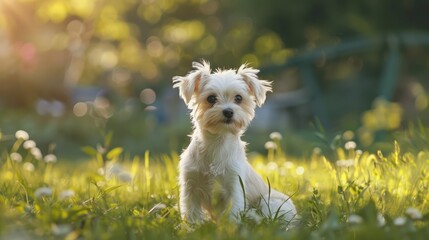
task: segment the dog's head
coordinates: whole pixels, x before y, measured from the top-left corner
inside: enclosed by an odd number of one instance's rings
[[[266,98],[266,92],[271,90],[271,82],[258,79],[257,74],[259,70],[243,65],[237,70],[217,70],[212,73],[208,62],[203,61],[203,63],[193,62],[193,66],[194,70],[190,72],[185,76],[177,76],[173,78],[174,87],[178,87],[182,98],[192,112],[192,118],[195,126],[214,134],[218,134],[226,132],[231,132],[235,134],[241,133],[247,127],[254,116],[254,110],[256,106],[262,106]]]

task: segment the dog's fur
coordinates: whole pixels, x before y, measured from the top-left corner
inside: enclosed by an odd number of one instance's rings
[[[182,154],[179,166],[180,204],[180,211],[183,219],[191,223],[201,223],[207,219],[206,211],[210,213],[212,207],[213,187],[215,182],[219,182],[221,186],[222,196],[230,205],[230,218],[237,221],[241,218],[240,213],[246,210],[245,206],[257,208],[267,217],[279,216],[286,222],[291,222],[297,213],[292,200],[286,195],[269,188],[247,161],[245,150],[246,143],[242,142],[240,138],[253,118],[256,106],[260,107],[265,101],[267,91],[271,91],[271,82],[258,79],[257,74],[259,70],[242,65],[238,70],[216,70],[212,74],[209,63],[203,61],[202,63],[194,62],[192,71],[185,76],[177,76],[173,78],[174,87],[179,89],[180,95],[190,110],[194,128],[190,144]],[[240,182],[244,184],[244,193]]]

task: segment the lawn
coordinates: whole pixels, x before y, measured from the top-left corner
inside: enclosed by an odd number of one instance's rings
[[[325,140],[331,151],[329,155],[320,148],[315,148],[304,160],[288,156],[281,147],[285,137],[277,133],[270,135],[271,139],[266,145],[267,150],[265,155],[253,152],[249,145],[249,160],[253,166],[273,187],[291,195],[301,217],[301,224],[288,230],[281,229],[275,219],[269,219],[253,214],[244,214],[240,224],[231,223],[225,218],[196,226],[189,225],[181,221],[178,203],[177,168],[180,153],[174,152],[153,157],[148,151],[142,156],[132,156],[120,147],[109,147],[113,135],[109,135],[98,147],[81,147],[88,156],[87,160],[73,161],[60,158],[52,154],[42,155],[36,144],[25,131],[17,131],[9,150],[2,153],[0,157],[0,239],[429,239],[428,191],[429,179],[429,148],[413,147],[411,143],[403,146],[396,141],[383,143],[390,146],[391,151],[381,151],[369,152],[360,150],[353,140],[353,133],[340,134],[331,141]]]

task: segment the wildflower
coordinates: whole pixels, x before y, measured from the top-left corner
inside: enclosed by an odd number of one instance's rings
[[[267,141],[264,146],[267,150],[273,150],[277,148],[277,146],[274,142],[270,141]]]
[[[16,139],[20,139],[27,140],[29,139],[29,135],[26,131],[22,130],[18,130],[15,134]]]
[[[282,136],[281,133],[277,132],[273,132],[269,135],[270,139],[275,140],[282,140]]]
[[[361,216],[354,214],[353,214],[349,216],[347,220],[348,223],[355,224],[359,224],[363,222],[363,220]]]
[[[304,167],[300,166],[299,165],[296,169],[296,174],[299,175],[303,175],[305,170]]]
[[[422,217],[422,213],[419,210],[415,208],[409,207],[410,208],[406,209],[406,215],[410,217],[410,218],[414,220],[419,219],[423,218]]]
[[[386,221],[384,217],[381,213],[378,213],[377,216],[377,223],[379,224],[376,224],[380,227],[384,226],[386,223]]]
[[[320,148],[316,147],[313,149],[313,154],[318,155],[322,154],[322,150]]]
[[[25,171],[32,172],[36,169],[35,168],[34,165],[30,162],[26,162],[23,164],[23,168]]]
[[[44,157],[44,161],[47,163],[53,163],[57,162],[57,157],[53,154],[49,154]]]
[[[118,164],[109,164],[107,171],[109,175],[117,175],[122,172],[124,171],[122,167]]]
[[[354,141],[349,141],[345,143],[345,149],[347,150],[351,150],[355,149],[357,145],[356,144]]]
[[[75,194],[76,193],[72,190],[65,190],[61,192],[60,195],[60,199],[63,200],[68,199],[74,196]]]
[[[336,165],[339,167],[347,168],[348,167],[352,167],[354,164],[354,160],[352,159],[348,159],[346,160],[340,160],[336,161]]]
[[[30,152],[34,157],[37,160],[42,160],[42,154],[39,148],[35,147],[31,149]]]
[[[394,225],[399,226],[403,226],[406,222],[406,218],[403,217],[399,217],[394,220]]]
[[[105,175],[109,178],[113,177],[117,177],[120,181],[127,182],[131,182],[133,177],[132,176],[129,172],[126,171],[123,167],[118,164],[109,164],[109,166],[107,167]],[[100,171],[99,173],[101,176],[103,172],[99,170]]]
[[[15,152],[14,152],[10,154],[10,159],[15,162],[19,162],[18,163],[22,162],[22,157],[19,153]]]
[[[42,188],[38,188],[34,193],[36,198],[40,198],[44,196],[51,196],[52,194],[52,189],[48,187],[40,187]]]
[[[72,230],[72,226],[69,224],[52,224],[51,229],[53,234],[58,236],[65,235],[71,232]]]
[[[267,165],[267,169],[270,171],[274,171],[278,169],[278,167],[277,163],[273,162],[269,162]]]
[[[23,144],[23,148],[29,150],[36,147],[36,143],[32,140],[26,140]]]
[[[132,180],[132,175],[130,173],[123,171],[125,172],[122,172],[117,175],[118,179],[124,182],[131,182]]]
[[[294,164],[293,162],[287,161],[283,164],[283,167],[286,167],[284,168],[289,169],[293,168]]]

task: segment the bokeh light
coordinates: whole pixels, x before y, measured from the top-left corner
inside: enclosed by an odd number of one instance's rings
[[[113,109],[112,109],[110,101],[106,97],[98,96],[94,101],[94,106],[97,113],[102,117],[106,119],[107,119],[113,116]]]
[[[73,113],[78,117],[82,117],[86,115],[88,111],[88,107],[86,103],[82,102],[79,102],[75,104],[73,108]]]
[[[65,111],[65,107],[63,103],[59,101],[55,100],[51,102],[50,113],[53,117],[59,117],[63,115]]]
[[[83,25],[82,21],[76,19],[71,21],[67,24],[67,30],[68,32],[71,36],[76,37],[80,36],[84,31],[85,26]]]
[[[56,100],[50,101],[43,99],[39,99],[36,103],[36,110],[39,115],[50,115],[54,117],[59,117],[63,115],[64,115],[65,111],[66,111],[64,103],[63,103],[60,101]]]
[[[113,51],[106,51],[102,53],[101,53],[100,57],[99,62],[102,67],[106,69],[110,69],[114,68],[117,64],[118,63],[118,59],[117,54]]]
[[[186,21],[174,23],[166,26],[163,30],[163,35],[165,39],[171,42],[176,43],[182,43],[194,41],[201,39],[206,30],[204,25],[201,21],[195,20],[189,20],[191,21]]]
[[[20,48],[19,54],[21,59],[24,61],[29,62],[31,62],[35,59],[36,55],[36,49],[34,45],[30,43],[24,43]]]
[[[164,51],[164,47],[159,38],[154,36],[151,37],[147,39],[147,50],[148,54],[152,57],[158,58],[161,57]]]
[[[304,167],[300,166],[299,165],[296,169],[296,174],[299,175],[303,175],[305,171]]]
[[[36,104],[36,110],[38,114],[43,115],[48,114],[49,112],[50,104],[47,100],[41,99],[39,99]]]
[[[140,98],[143,103],[148,105],[153,104],[156,100],[156,94],[154,90],[149,88],[145,88],[147,89],[143,89],[140,94]]]

